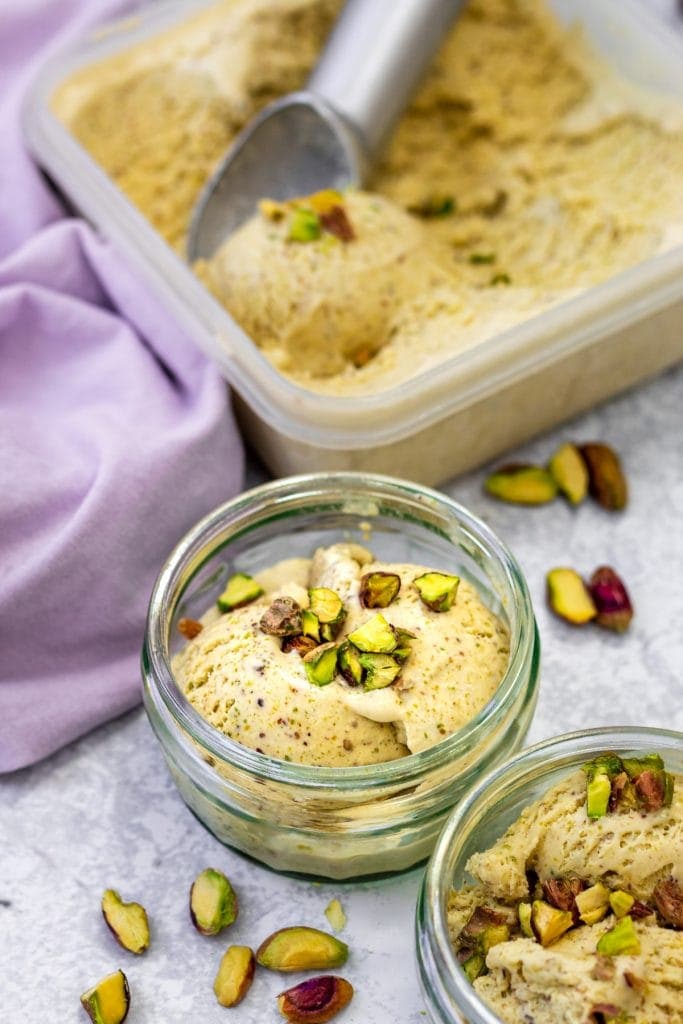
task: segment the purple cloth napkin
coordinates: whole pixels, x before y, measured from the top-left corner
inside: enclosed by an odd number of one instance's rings
[[[98,724],[134,706],[140,699],[139,659],[147,603],[156,574],[173,545],[198,518],[242,488],[243,452],[230,412],[225,383],[117,255],[81,221],[63,219],[63,212],[24,150],[17,122],[21,93],[49,47],[83,31],[89,22],[122,11],[122,3],[81,0],[3,0],[0,22],[0,141],[2,157],[0,174],[0,772],[14,770],[38,760]]]

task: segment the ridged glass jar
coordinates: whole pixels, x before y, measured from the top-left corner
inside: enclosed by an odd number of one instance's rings
[[[653,728],[614,727],[572,733],[543,741],[525,750],[481,780],[455,808],[439,838],[425,874],[417,908],[417,949],[420,983],[425,1003],[434,1024],[501,1024],[500,1018],[481,1000],[459,965],[449,937],[447,922],[447,904],[450,891],[473,881],[464,868],[472,853],[488,849],[519,816],[521,811],[582,765],[603,751],[613,751],[623,756],[641,756],[652,751],[662,756],[668,771],[683,775],[683,733]]]
[[[336,879],[355,878],[407,869],[429,855],[448,811],[475,783],[479,776],[511,755],[522,743],[534,710],[538,678],[539,644],[529,593],[516,561],[486,525],[443,494],[396,479],[365,474],[342,473],[299,476],[263,485],[218,508],[196,525],[178,544],[161,571],[152,594],[142,658],[145,707],[181,795],[199,819],[223,842],[278,870]],[[484,602],[506,622],[510,633],[509,666],[492,699],[466,726],[429,749],[389,762],[362,767],[334,768],[301,765],[270,757],[234,742],[203,719],[182,694],[173,677],[170,660],[182,641],[175,626],[181,616],[197,617],[214,602],[229,575],[237,571],[253,574],[285,558],[311,555],[316,547],[344,540],[368,545],[378,559],[412,562],[463,575],[476,585]]]

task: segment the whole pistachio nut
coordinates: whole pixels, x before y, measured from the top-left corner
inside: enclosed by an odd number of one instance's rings
[[[546,576],[548,597],[548,602],[551,609],[557,616],[574,625],[582,625],[594,619],[597,614],[597,609],[589,591],[580,576],[575,570],[565,567],[558,567],[549,571]]]
[[[320,687],[328,685],[333,681],[337,669],[338,649],[336,643],[326,643],[316,647],[304,656],[303,661],[307,677],[311,683]]]
[[[262,942],[256,953],[256,958],[259,965],[271,970],[287,972],[303,970],[322,970],[339,967],[345,963],[348,957],[348,946],[336,937],[317,929],[305,926],[295,926],[281,929],[272,934]]]
[[[320,624],[339,625],[345,617],[345,611],[343,603],[339,595],[329,588],[321,587],[309,590],[310,611],[315,614]]]
[[[125,949],[135,954],[141,954],[148,948],[150,941],[150,931],[147,915],[143,906],[134,902],[124,903],[117,891],[109,889],[104,892],[101,903],[102,914],[107,925],[119,944]]]
[[[227,877],[221,871],[208,867],[200,873],[191,886],[189,903],[191,919],[196,929],[203,935],[215,935],[234,922],[238,915],[238,904],[237,897]]]
[[[588,492],[589,477],[586,463],[577,447],[571,443],[564,443],[556,451],[551,458],[548,467],[550,473],[562,493],[572,505],[577,505],[584,500]]]
[[[363,688],[367,691],[385,688],[393,683],[400,674],[401,666],[390,654],[360,653],[359,658],[360,664],[365,671]]]
[[[631,916],[625,914],[614,927],[601,936],[597,944],[597,952],[606,956],[628,955],[640,953],[640,941]]]
[[[354,993],[352,985],[346,980],[340,977],[326,975],[309,979],[279,994],[277,998],[281,1014],[292,1024],[324,1024],[331,1019],[351,1001]]]
[[[235,1006],[243,1000],[250,988],[254,977],[256,963],[253,951],[248,946],[229,946],[223,955],[214,982],[214,992],[220,1005],[227,1007]]]
[[[363,680],[363,666],[360,660],[360,653],[356,647],[348,641],[343,641],[338,650],[338,668],[343,677],[350,685],[357,686],[361,684]]]
[[[579,449],[588,469],[590,494],[599,504],[608,510],[614,511],[623,509],[627,505],[628,495],[628,489],[619,458],[614,450],[608,445],[601,443],[588,443],[583,445]]]
[[[130,1005],[130,991],[127,979],[123,971],[119,970],[102,979],[94,986],[80,996],[81,1003],[93,1024],[122,1024],[128,1013]]]
[[[366,653],[390,653],[397,647],[398,639],[395,630],[387,621],[381,613],[377,614],[348,635],[348,640],[360,651]]]
[[[529,505],[539,505],[551,501],[556,497],[558,490],[557,482],[548,470],[538,466],[514,463],[500,467],[485,480],[484,488],[490,495],[506,502]]]
[[[401,579],[398,574],[380,571],[362,575],[360,583],[359,599],[364,608],[384,608],[389,606],[398,595],[401,585]]]
[[[269,635],[281,637],[295,636],[302,633],[302,624],[301,607],[292,597],[284,596],[275,599],[262,616],[259,623],[260,630]]]
[[[454,575],[438,572],[428,572],[416,578],[414,582],[422,601],[430,610],[437,612],[446,612],[453,606],[461,578]]]
[[[597,614],[595,620],[598,625],[619,632],[624,632],[628,627],[633,616],[633,609],[631,601],[623,581],[611,567],[601,565],[592,575],[588,584],[588,589],[597,610]]]
[[[216,601],[220,611],[227,612],[251,603],[263,594],[263,589],[252,576],[242,573],[236,573],[229,579],[225,589]]]

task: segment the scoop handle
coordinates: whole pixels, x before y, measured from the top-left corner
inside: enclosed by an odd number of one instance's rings
[[[347,0],[321,57],[308,82],[307,89],[325,99],[355,130],[369,160],[375,156],[406,106],[449,27],[464,5],[464,0]]]

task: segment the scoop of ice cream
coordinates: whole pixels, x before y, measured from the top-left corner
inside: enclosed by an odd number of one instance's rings
[[[602,1005],[615,1006],[631,1024],[669,1024],[682,1018],[683,938],[680,934],[657,926],[652,918],[635,924],[640,944],[640,954],[600,959],[596,953],[597,941],[614,923],[614,919],[595,925],[572,929],[553,945],[545,948],[531,939],[521,938],[493,946],[486,958],[490,973],[476,980],[473,986],[495,1013],[508,1024],[532,1021],[536,1024],[555,1024],[559,1022],[588,1021],[593,1008]]]
[[[683,879],[683,782],[675,786],[672,804],[643,816],[636,812],[607,814],[595,820],[588,818],[586,810],[586,775],[581,771],[576,771],[523,811],[519,818],[489,850],[473,855],[468,863],[468,870],[483,883],[489,892],[500,899],[524,899],[529,891],[526,872],[532,870],[543,880],[550,877],[574,874],[591,883],[601,879],[612,888],[622,888],[643,900],[649,899],[656,883],[671,874]]]
[[[291,222],[285,217],[278,221],[259,213],[231,235],[209,262],[199,262],[194,268],[235,319],[281,370],[323,378],[342,372],[351,364],[363,364],[389,341],[392,318],[399,305],[411,296],[449,282],[448,255],[437,240],[432,240],[421,222],[380,196],[352,190],[343,196],[344,209],[355,237],[345,242],[326,232],[306,242],[290,239]]]
[[[192,704],[211,724],[239,742],[270,755],[302,763],[347,766],[386,761],[427,748],[468,722],[491,698],[505,671],[508,658],[507,629],[483,603],[474,587],[462,580],[454,604],[447,612],[434,612],[423,603],[413,581],[427,569],[418,565],[377,562],[362,546],[341,543],[317,550],[312,559],[288,559],[257,575],[265,594],[250,605],[221,615],[213,608],[204,618],[204,630],[173,659],[176,679]],[[295,650],[284,654],[279,640],[258,628],[260,619],[275,597],[290,595],[303,609],[309,605],[308,589],[325,587],[335,591],[345,604],[346,616],[338,642],[377,614],[377,610],[363,607],[359,597],[362,575],[374,572],[394,573],[402,580],[399,594],[383,612],[392,626],[412,631],[411,651],[395,684],[373,692],[351,686],[339,676],[321,688],[309,682],[302,659]]]

